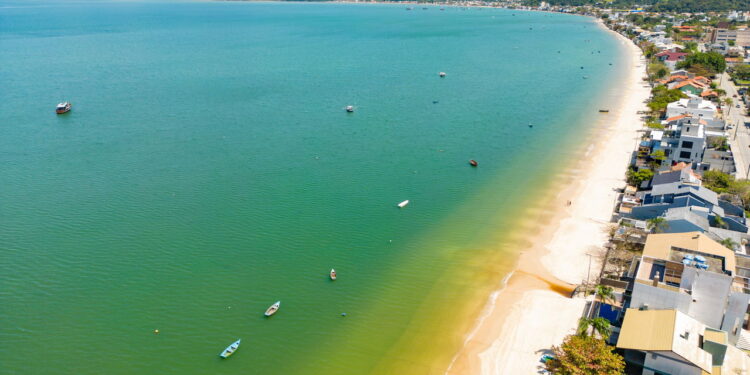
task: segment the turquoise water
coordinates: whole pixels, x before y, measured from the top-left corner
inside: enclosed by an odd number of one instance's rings
[[[218,2],[0,1],[0,374],[292,374],[441,373],[488,293],[511,268],[518,250],[510,235],[582,142],[596,108],[615,94],[609,91],[622,53],[615,39],[587,18],[553,14],[453,8],[405,11],[405,6]],[[239,337],[244,343],[230,360],[219,360],[218,353]],[[55,116],[53,106],[64,99],[73,102],[73,112]],[[283,302],[279,314],[267,320],[262,312],[277,299]],[[332,266],[340,273],[335,283],[326,278]],[[394,205],[407,198],[412,204],[401,210]],[[345,114],[345,105],[356,105],[356,113]],[[479,160],[479,168],[468,167],[468,159]]]

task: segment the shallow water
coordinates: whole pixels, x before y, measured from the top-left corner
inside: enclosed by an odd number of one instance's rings
[[[0,286],[0,374],[216,374],[244,372],[279,374],[441,373],[489,293],[512,267],[525,235],[516,231],[580,145],[583,136],[622,54],[616,40],[586,17],[489,9],[431,8],[406,11],[405,6],[218,2],[0,1]],[[218,353],[239,337],[243,344],[231,359],[219,360]],[[72,112],[56,117],[53,106],[64,99],[73,102]],[[262,312],[277,299],[283,302],[279,313],[267,320]],[[327,279],[332,266],[339,272],[337,282]],[[395,206],[406,198],[412,202],[401,210]],[[353,114],[344,113],[346,104],[357,107]]]

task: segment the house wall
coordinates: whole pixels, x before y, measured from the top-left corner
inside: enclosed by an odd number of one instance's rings
[[[665,374],[676,375],[702,375],[702,370],[698,367],[693,365],[671,352],[647,352],[644,364],[646,368],[655,370]]]
[[[703,157],[703,153],[705,145],[705,137],[681,136],[679,139],[678,147],[675,148],[672,155],[672,159],[679,162],[688,162],[686,163],[694,162],[696,163],[701,161]],[[689,147],[685,146],[689,144]],[[683,153],[688,153],[684,155]]]
[[[723,322],[722,321],[721,330],[727,332],[728,336],[729,344],[736,345],[742,328],[747,310],[750,303],[750,295],[733,291],[730,295]]]
[[[652,204],[648,205],[633,207],[631,211],[631,216],[636,219],[644,220],[653,218],[661,215],[673,205],[670,204]]]
[[[684,233],[697,231],[700,232],[705,232],[704,228],[688,220],[682,219],[675,220],[667,220],[669,227],[662,232],[667,233]]]

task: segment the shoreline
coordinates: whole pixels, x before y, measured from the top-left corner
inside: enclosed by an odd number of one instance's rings
[[[624,175],[643,124],[637,112],[645,107],[644,101],[650,96],[650,88],[643,87],[642,79],[646,66],[640,49],[627,38],[607,28],[597,19],[597,24],[615,35],[625,46],[629,68],[624,84],[623,94],[614,108],[615,118],[609,116],[598,121],[604,128],[595,127],[591,143],[565,176],[571,184],[557,192],[550,204],[553,225],[543,226],[530,247],[520,254],[518,264],[505,279],[498,290],[492,293],[474,326],[466,336],[463,346],[453,358],[444,374],[525,374],[539,371],[541,364],[538,359],[554,345],[558,345],[566,335],[574,333],[586,303],[586,299],[563,296],[564,292],[586,279],[589,261],[591,257],[591,275],[595,275],[600,267],[596,251],[601,252],[607,239],[606,228],[612,215],[617,194],[614,190],[625,186]],[[592,165],[588,160],[596,160]]]

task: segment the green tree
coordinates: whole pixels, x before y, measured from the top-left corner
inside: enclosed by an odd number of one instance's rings
[[[546,370],[555,375],[619,375],[623,372],[625,365],[623,358],[619,355],[613,352],[614,348],[606,344],[603,340],[585,336],[574,335],[567,337],[559,347],[556,346],[552,348],[555,357],[545,363]]]
[[[581,317],[579,321],[577,332],[578,336],[589,336],[589,329],[591,330],[592,336],[597,333],[604,339],[606,339],[610,336],[611,332],[611,327],[609,321],[606,319],[601,317],[593,318],[589,318]]]
[[[715,74],[724,72],[726,68],[726,63],[723,56],[717,52],[697,52],[687,55],[684,61],[679,62],[676,66],[678,69],[683,68],[690,68],[696,65],[702,65],[709,69],[712,74]]]
[[[699,43],[690,41],[684,43],[685,51],[689,53],[693,53],[698,52],[698,44]]]
[[[668,68],[664,64],[660,63],[652,63],[648,65],[647,72],[650,79],[653,80],[665,77],[669,72]]]
[[[653,233],[661,233],[668,229],[669,225],[665,219],[661,217],[655,217],[647,220],[647,228]]]
[[[726,229],[727,227],[727,225],[723,218],[717,215],[718,216],[714,216],[714,222],[716,226],[716,227]]]
[[[707,138],[707,142],[710,148],[721,151],[725,151],[729,149],[727,137],[721,136],[710,136],[708,137]]]
[[[627,177],[627,181],[630,185],[639,186],[642,182],[647,181],[653,178],[654,172],[648,169],[642,169],[637,171],[635,170],[629,169],[626,176]]]
[[[652,161],[652,165],[654,169],[656,169],[661,166],[666,159],[665,151],[663,150],[654,150],[650,155],[650,157]]]
[[[744,80],[750,80],[750,65],[737,65],[739,66],[735,66],[732,75],[735,79]]]
[[[718,242],[729,249],[734,251],[734,247],[738,244],[735,242],[730,238],[725,238]]]
[[[615,301],[613,288],[611,287],[600,284],[596,286],[595,291],[597,297],[599,298],[600,302],[606,303],[608,301],[613,302]]]
[[[714,170],[710,170],[703,173],[703,186],[718,193],[723,193],[727,192],[734,182],[734,178],[728,174],[718,171]]]
[[[682,98],[688,97],[681,90],[675,89],[670,90],[665,86],[660,86],[653,87],[652,92],[652,97],[649,102],[648,105],[651,110],[655,112],[664,111],[669,103],[674,102]]]

